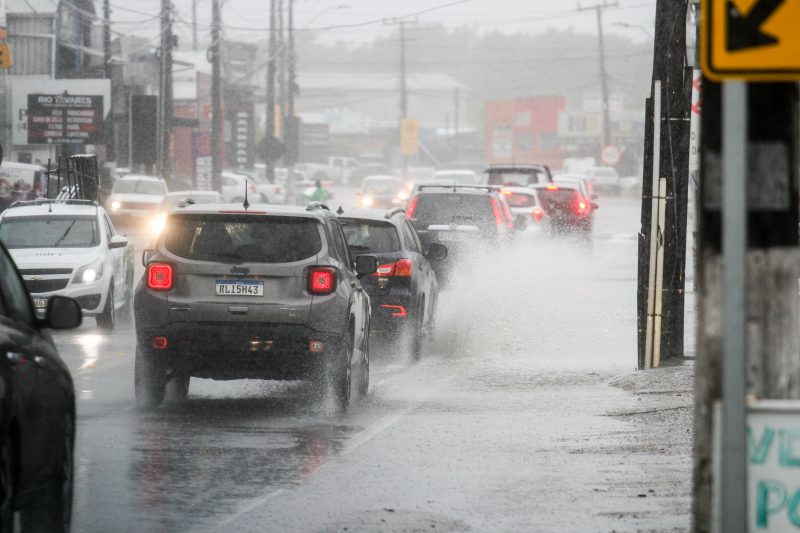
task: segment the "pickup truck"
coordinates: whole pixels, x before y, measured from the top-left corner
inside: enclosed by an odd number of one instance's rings
[[[296,168],[304,172],[307,177],[312,181],[332,181],[338,184],[348,185],[346,184],[358,185],[358,179],[362,177],[362,163],[353,157],[333,156],[328,158],[328,164],[314,163],[299,163]]]

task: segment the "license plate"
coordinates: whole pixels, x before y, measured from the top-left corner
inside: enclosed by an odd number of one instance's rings
[[[438,235],[440,241],[456,242],[457,241],[464,241],[468,238],[466,233],[453,231],[454,232],[440,232]]]
[[[48,298],[44,297],[33,297],[33,302],[35,309],[46,309],[48,304]]]
[[[264,295],[264,281],[236,280],[217,280],[216,285],[216,296],[245,296],[258,297]]]

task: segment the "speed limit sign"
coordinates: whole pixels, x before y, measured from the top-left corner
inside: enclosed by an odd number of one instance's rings
[[[621,150],[616,146],[612,145],[608,145],[603,148],[601,152],[601,159],[603,164],[609,166],[615,166],[620,162],[621,158]]]

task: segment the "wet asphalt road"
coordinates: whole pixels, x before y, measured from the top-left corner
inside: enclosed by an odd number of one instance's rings
[[[631,452],[640,430],[608,413],[631,407],[632,395],[607,385],[610,378],[631,372],[636,366],[635,290],[638,201],[627,198],[600,199],[593,249],[521,239],[514,249],[475,259],[442,297],[436,336],[426,341],[422,362],[412,365],[403,355],[373,348],[370,395],[343,415],[336,415],[326,401],[318,404],[305,383],[221,382],[192,379],[189,402],[146,413],[135,409],[133,391],[134,338],[131,324],[121,326],[111,335],[99,335],[90,318],[79,331],[56,335],[61,353],[73,373],[78,400],[74,531],[610,531],[680,529],[687,525],[683,495],[670,492],[670,482],[686,465]],[[638,483],[652,483],[663,497],[642,499]]]

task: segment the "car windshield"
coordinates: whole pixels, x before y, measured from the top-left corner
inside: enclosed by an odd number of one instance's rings
[[[549,213],[555,210],[561,210],[572,206],[579,201],[579,195],[577,190],[568,188],[561,188],[553,189],[549,188],[539,189],[539,200],[543,209]]]
[[[513,208],[517,208],[534,207],[536,204],[534,196],[530,194],[518,193],[511,193],[503,195],[509,207]]]
[[[431,193],[419,195],[414,213],[414,218],[416,226],[421,229],[425,229],[431,225],[448,225],[452,224],[463,225],[491,225],[495,224],[493,209],[490,201],[491,197],[487,194]]]
[[[317,222],[306,218],[242,215],[174,214],[168,219],[163,244],[168,251],[180,257],[193,260],[220,262],[288,263],[310,258],[321,250],[321,241]]]
[[[124,179],[116,182],[113,187],[112,194],[131,194],[154,195],[164,195],[166,192],[166,188],[163,182],[147,180],[132,180]]]
[[[389,253],[401,251],[397,228],[389,222],[373,221],[359,219],[345,218],[339,220],[343,226],[348,246],[354,253]]]
[[[366,180],[363,186],[363,191],[366,193],[382,195],[388,195],[397,193],[401,188],[399,182],[392,180]]]
[[[54,216],[24,217],[6,217],[0,223],[0,240],[8,249],[25,248],[86,248],[100,246],[100,236],[96,217],[90,216]]]
[[[546,174],[537,170],[531,170],[529,171],[489,171],[488,176],[488,183],[492,185],[510,185],[525,186],[531,184],[546,182]]]

